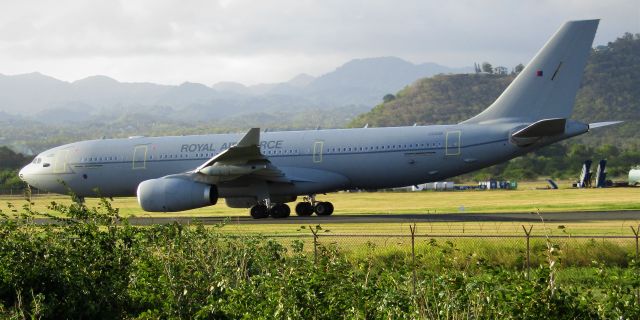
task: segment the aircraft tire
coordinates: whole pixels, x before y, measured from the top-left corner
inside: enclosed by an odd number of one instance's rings
[[[289,206],[285,204],[280,203],[275,205],[269,210],[271,216],[276,219],[289,217],[291,211]]]
[[[314,210],[310,202],[301,202],[296,205],[296,206],[295,210],[297,215],[303,217],[311,216],[314,212]]]
[[[332,214],[334,210],[334,209],[333,205],[329,202],[319,202],[315,205],[314,209],[314,212],[319,216],[328,216]]]
[[[251,216],[255,219],[260,219],[267,218],[269,215],[269,211],[265,205],[259,204],[252,207],[251,206],[250,212]]]

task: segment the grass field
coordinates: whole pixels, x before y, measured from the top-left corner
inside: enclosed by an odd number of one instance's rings
[[[571,189],[547,190],[537,189],[544,186],[543,182],[521,183],[517,190],[436,192],[432,191],[418,192],[366,192],[348,193],[344,192],[319,195],[318,199],[335,203],[335,215],[399,214],[404,213],[438,214],[445,213],[493,213],[498,212],[541,213],[539,217],[544,218],[544,213],[558,211],[595,211],[640,210],[640,188]],[[247,209],[234,209],[226,207],[222,199],[217,205],[178,213],[171,213],[171,217],[231,217],[225,229],[231,232],[244,232],[278,234],[296,234],[303,231],[297,224],[265,224],[251,225],[234,223],[234,218],[248,216]],[[522,234],[522,228],[519,222],[424,222],[418,224],[418,232],[433,234]],[[566,224],[550,224],[534,223],[534,234],[580,235],[585,234],[614,234],[631,235],[630,226],[637,226],[640,221],[585,221]],[[395,233],[406,234],[411,220],[404,223],[372,223],[324,224],[324,228],[332,233],[369,233],[382,234]],[[134,197],[113,198],[113,206],[119,209],[122,216],[151,217],[168,216],[162,213],[149,213],[142,211]],[[53,201],[64,203],[70,202],[69,197],[53,195],[34,197],[34,209],[39,212],[51,212],[46,207]],[[9,202],[18,208],[28,203],[24,199],[17,197],[0,197],[0,210],[10,214]],[[98,205],[97,199],[88,199],[86,203],[90,206]]]
[[[420,219],[414,243],[409,235],[410,219],[393,223],[314,223],[314,219],[260,220],[258,224],[240,224],[240,217],[247,217],[247,209],[229,209],[224,204],[181,213],[151,214],[142,212],[134,198],[115,198],[111,204],[125,216],[150,217],[230,217],[223,227],[190,228],[174,225],[135,227],[110,224],[114,212],[107,210],[83,210],[91,218],[72,224],[42,228],[29,218],[22,223],[6,221],[0,224],[3,255],[0,265],[7,282],[16,287],[15,296],[26,292],[24,306],[47,303],[33,310],[83,311],[104,310],[103,302],[120,301],[132,310],[116,310],[120,315],[154,308],[146,317],[162,318],[164,314],[191,319],[204,306],[233,306],[234,312],[255,304],[244,302],[271,299],[265,306],[280,305],[282,301],[304,301],[299,297],[309,297],[312,303],[295,306],[300,310],[314,309],[319,298],[327,297],[318,305],[327,306],[329,302],[349,310],[356,310],[349,303],[362,296],[362,305],[384,305],[379,310],[391,310],[389,303],[399,301],[404,313],[378,318],[411,318],[417,314],[411,307],[425,302],[425,311],[476,302],[480,309],[466,309],[442,318],[468,318],[471,311],[505,309],[476,318],[521,317],[522,306],[536,302],[545,307],[533,312],[531,318],[551,310],[578,310],[583,313],[573,318],[638,318],[637,271],[635,240],[629,227],[640,225],[638,220],[580,221],[561,223],[541,222],[547,213],[554,211],[640,210],[640,188],[536,190],[537,184],[521,184],[519,190],[505,191],[339,193],[320,196],[320,200],[332,201],[336,207],[335,215],[364,215],[410,213],[434,217],[443,213],[486,214],[497,212],[519,212],[536,220],[525,225],[533,228],[529,251],[521,222],[439,222]],[[46,206],[52,202],[71,203],[68,197],[47,195],[34,198],[33,211],[59,215],[69,209],[61,206],[57,214]],[[0,210],[10,215],[29,202],[17,197],[0,197]],[[0,315],[6,306],[14,306],[16,315],[25,313],[12,295],[0,303]],[[531,281],[525,276],[530,255]],[[98,206],[98,199],[88,199],[88,207]],[[316,230],[320,235],[316,244],[310,230]],[[622,235],[626,237],[606,238],[594,235]],[[505,313],[516,305],[514,316]],[[566,237],[547,239],[549,235],[561,235]],[[34,289],[33,284],[52,284]],[[268,310],[269,316],[284,311]],[[545,300],[550,291],[555,298]],[[412,291],[412,276],[417,280]],[[245,314],[265,311],[248,310]]]

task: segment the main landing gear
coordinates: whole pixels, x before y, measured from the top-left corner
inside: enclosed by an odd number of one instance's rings
[[[274,205],[269,208],[263,204],[258,204],[254,206],[250,209],[250,213],[253,218],[256,219],[266,218],[270,216],[274,218],[286,218],[290,216],[291,211],[289,206],[283,203],[279,203]]]
[[[315,200],[315,195],[311,195],[304,198],[303,202],[298,203],[296,206],[296,214],[303,217],[310,216],[314,213],[318,216],[328,216],[332,214],[334,210],[332,203],[328,202],[320,202]]]
[[[304,198],[303,202],[298,203],[295,208],[295,211],[298,216],[305,217],[313,215],[314,213],[318,216],[330,216],[334,210],[332,203],[328,202],[315,201],[315,195],[311,195]],[[279,203],[272,205],[265,201],[268,204],[258,204],[251,207],[250,212],[251,216],[255,219],[259,219],[266,218],[270,216],[274,218],[286,218],[290,216],[291,209],[287,204]]]
[[[316,202],[314,206],[308,202],[301,202],[296,205],[296,215],[304,217],[311,216],[314,212],[318,216],[328,216],[332,214],[334,209],[332,203],[328,202]]]

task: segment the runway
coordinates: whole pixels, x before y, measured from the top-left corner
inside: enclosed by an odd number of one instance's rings
[[[453,222],[540,222],[542,218],[546,222],[608,221],[612,220],[631,221],[640,221],[640,211],[600,211],[596,212],[550,212],[539,215],[534,213],[482,213],[478,214],[470,213],[428,214],[372,214],[344,215],[338,214],[327,217],[320,217],[316,216],[304,217],[293,216],[283,219],[268,218],[264,219],[254,219],[249,216],[237,216],[228,218],[230,223],[239,224],[305,224],[309,223],[324,224],[388,223]],[[188,224],[198,221],[206,225],[214,225],[224,221],[225,217],[136,217],[128,219],[132,225],[143,225],[164,224],[176,222],[183,224]],[[41,223],[47,223],[44,221],[37,221]]]

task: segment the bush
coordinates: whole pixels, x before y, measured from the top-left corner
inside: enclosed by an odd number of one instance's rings
[[[0,223],[0,316],[19,318],[124,318],[309,319],[364,318],[371,319],[440,318],[516,318],[520,319],[605,318],[639,318],[640,310],[633,289],[639,285],[637,263],[633,260],[623,272],[613,271],[603,263],[589,269],[596,280],[589,288],[578,285],[556,285],[554,264],[540,266],[533,271],[531,282],[520,271],[492,263],[473,253],[462,254],[453,243],[431,243],[437,254],[417,257],[415,289],[410,255],[390,252],[378,257],[373,251],[358,257],[345,254],[334,245],[320,246],[315,259],[299,240],[288,246],[272,239],[230,235],[219,232],[223,225],[213,226],[172,224],[141,227],[130,226],[105,199],[96,209],[79,204],[65,206],[53,203],[50,208],[63,216],[50,225],[37,225],[33,220],[37,213],[25,206],[21,213],[10,216],[3,214]]]

